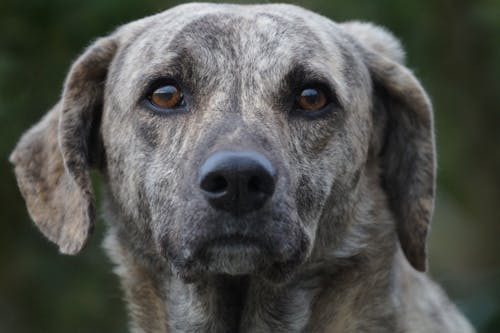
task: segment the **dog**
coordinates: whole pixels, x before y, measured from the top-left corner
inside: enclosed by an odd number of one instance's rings
[[[93,43],[71,66],[60,100],[42,120],[24,134],[10,158],[29,213],[41,232],[65,254],[80,253],[91,235],[96,215],[89,171],[94,168],[100,174],[105,192],[104,212],[109,225],[104,246],[115,264],[127,299],[133,332],[444,332],[462,333],[475,331],[426,273],[426,240],[432,213],[435,188],[435,148],[431,102],[417,79],[404,64],[404,53],[398,40],[386,29],[364,22],[337,23],[297,6],[280,4],[251,5],[186,4],[125,25]]]

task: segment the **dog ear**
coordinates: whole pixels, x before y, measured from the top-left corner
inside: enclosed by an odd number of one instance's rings
[[[432,107],[430,101],[422,87],[411,71],[404,66],[404,54],[398,40],[386,30],[367,23],[350,22],[342,25],[361,45],[361,49],[374,84],[374,123],[383,136],[379,141],[378,153],[381,163],[383,187],[387,193],[390,206],[397,223],[397,231],[401,246],[409,262],[419,271],[426,271],[426,241],[434,203],[435,181],[435,155]]]
[[[10,161],[15,165],[15,172],[20,190],[27,204],[29,214],[43,234],[58,245],[63,254],[76,254],[83,248],[92,232],[95,218],[94,196],[92,191],[89,170],[97,161],[98,154],[96,144],[103,101],[103,90],[108,68],[118,46],[111,36],[96,41],[74,63],[67,77],[61,99],[53,109],[38,123],[23,135],[10,157]]]

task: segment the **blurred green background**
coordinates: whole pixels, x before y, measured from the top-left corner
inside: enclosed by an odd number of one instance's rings
[[[408,55],[408,64],[421,80],[434,101],[439,159],[439,188],[430,244],[431,275],[442,284],[453,299],[482,333],[500,332],[500,1],[496,0],[404,0],[335,0],[331,1],[298,1],[294,2],[338,21],[353,19],[367,20],[386,26],[401,38]],[[92,40],[113,30],[116,26],[168,8],[180,2],[149,0],[88,0],[84,1],[62,0],[1,0],[0,5],[0,175],[0,332],[32,333],[39,332],[125,332],[127,325],[127,317],[119,285],[100,246],[104,225],[100,220],[94,238],[83,254],[73,257],[59,255],[56,248],[43,238],[30,221],[7,159],[21,133],[41,117],[58,99],[66,72],[72,61]]]

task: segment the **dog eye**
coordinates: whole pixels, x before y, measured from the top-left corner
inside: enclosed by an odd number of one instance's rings
[[[171,84],[160,87],[153,91],[149,99],[151,103],[156,107],[162,109],[173,109],[182,106],[183,102],[183,95],[180,89],[175,85]]]
[[[328,99],[325,93],[322,89],[318,88],[307,88],[302,90],[300,94],[297,97],[297,105],[300,110],[309,111],[316,111],[324,108],[328,103]]]

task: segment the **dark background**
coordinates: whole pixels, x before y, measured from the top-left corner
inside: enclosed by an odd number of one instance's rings
[[[440,282],[481,333],[500,332],[500,96],[500,0],[453,1],[449,0],[337,0],[333,1],[299,1],[295,2],[338,21],[357,19],[372,21],[387,27],[400,37],[407,51],[409,67],[413,69],[434,100],[439,162],[438,196],[430,243],[430,274]],[[74,332],[125,332],[127,325],[126,312],[118,283],[100,246],[104,227],[103,220],[98,224],[96,234],[84,252],[76,257],[60,256],[55,246],[45,240],[30,221],[7,159],[21,133],[34,123],[58,100],[65,75],[71,63],[92,40],[113,30],[116,26],[168,8],[179,2],[172,1],[92,0],[81,1],[65,0],[42,1],[36,0],[1,0],[0,6],[0,332]]]

